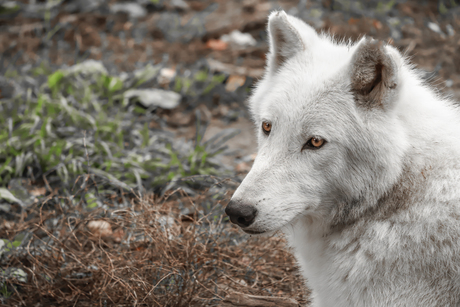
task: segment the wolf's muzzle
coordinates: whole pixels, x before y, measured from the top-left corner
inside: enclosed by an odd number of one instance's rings
[[[250,226],[254,221],[257,214],[257,209],[250,205],[245,204],[239,201],[235,201],[231,200],[226,207],[225,212],[230,218],[231,222],[243,228]]]

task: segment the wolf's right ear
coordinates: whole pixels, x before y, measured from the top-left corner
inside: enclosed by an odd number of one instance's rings
[[[284,11],[276,11],[271,13],[268,19],[268,24],[267,29],[269,36],[270,51],[267,60],[268,67],[270,74],[274,74],[285,61],[292,57],[298,52],[305,50],[305,43],[303,37],[307,34],[312,34],[316,36],[316,32],[310,27],[302,21],[292,16],[288,16]]]
[[[370,107],[379,106],[384,108],[388,106],[396,91],[398,84],[398,72],[400,64],[402,60],[398,51],[390,46],[385,46],[383,42],[367,38],[363,38],[358,44],[351,63],[351,89],[358,104],[363,106]]]

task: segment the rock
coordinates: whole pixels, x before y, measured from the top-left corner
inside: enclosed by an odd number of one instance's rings
[[[6,203],[0,203],[0,212],[10,213],[9,212],[11,211],[11,205]]]
[[[0,16],[4,17],[7,16],[13,16],[20,12],[21,7],[20,4],[15,1],[7,1],[0,4]]]
[[[175,225],[175,219],[169,216],[160,216],[157,221],[162,227],[169,228]]]
[[[34,3],[37,1],[32,1],[35,2],[23,6],[22,16],[26,18],[31,18],[44,19],[46,15],[52,20],[57,16],[59,7],[62,1],[47,1],[43,3]]]
[[[0,188],[0,199],[6,200],[7,201],[11,203],[17,203],[23,206],[23,202],[19,199],[14,196],[10,191],[5,188]]]
[[[253,68],[242,66],[238,66],[231,64],[223,63],[219,61],[209,58],[207,61],[211,71],[216,71],[223,72],[227,73],[231,75],[238,75],[247,76],[255,78],[259,78],[263,76],[264,72],[264,68]]]
[[[168,84],[173,80],[176,75],[176,70],[169,68],[162,68],[158,77],[158,80],[159,84],[163,85],[167,85]]]
[[[33,234],[27,231],[23,231],[17,234],[16,234],[12,242],[12,243],[14,247],[18,247],[22,246],[23,247],[27,245],[30,241],[33,236]]]
[[[268,296],[259,296],[251,295],[243,293],[235,292],[230,292],[223,300],[219,307],[233,307],[237,306],[256,307],[299,307],[300,303],[295,300],[291,298],[278,297]]]
[[[64,7],[65,12],[73,13],[90,12],[94,11],[98,9],[105,4],[106,0],[80,0],[76,1],[66,1],[67,3]]]
[[[132,89],[124,92],[124,104],[127,105],[130,99],[135,98],[142,105],[146,108],[157,107],[165,109],[172,109],[178,106],[181,100],[182,96],[179,94],[172,91],[168,91],[159,89]]]
[[[65,71],[68,75],[74,74],[93,75],[100,75],[102,74],[107,75],[108,73],[107,69],[104,66],[100,61],[89,59],[90,60],[85,60],[85,61],[70,67]]]
[[[189,5],[183,0],[171,0],[171,1],[170,5],[176,9],[179,10],[185,11],[189,9]]]
[[[8,184],[8,189],[16,198],[20,200],[19,204],[23,207],[26,207],[32,205],[36,200],[35,196],[31,195],[25,185],[26,184],[23,180],[23,179],[18,178],[20,179],[12,179]]]
[[[119,12],[128,14],[131,18],[141,18],[146,16],[147,14],[147,10],[139,4],[137,3],[116,3],[112,5],[111,4],[110,11],[113,13],[119,13]]]
[[[17,95],[19,94],[19,86],[13,81],[6,78],[2,76],[0,76],[0,99],[5,98],[12,98]]]
[[[123,72],[117,77],[122,81],[125,88],[136,87],[141,84],[145,83],[153,79],[159,74],[160,69],[159,65],[155,66],[149,63],[145,66],[141,68],[137,69],[131,73]]]
[[[22,270],[23,269],[12,267],[11,267],[1,272],[2,277],[8,278],[14,278],[23,283],[27,282],[27,277],[28,277],[27,273]]]
[[[243,33],[237,30],[233,30],[230,34],[226,34],[221,36],[221,40],[225,42],[232,43],[238,45],[242,47],[254,46],[258,43],[257,42],[249,33]]]
[[[454,36],[456,32],[455,31],[452,25],[448,24],[446,26],[446,30],[449,37],[450,37]]]
[[[427,26],[428,26],[429,29],[438,34],[443,38],[447,37],[446,36],[438,24],[432,22],[428,22]]]
[[[163,12],[160,17],[155,26],[155,30],[160,30],[166,39],[171,42],[178,41],[185,43],[189,42],[195,38],[202,37],[206,34],[206,30],[204,24],[204,20],[207,13],[203,11],[197,13],[190,19],[184,24],[180,13],[176,12]],[[209,5],[210,8],[214,5]]]
[[[5,252],[6,244],[4,241],[5,240],[0,239],[0,256]]]

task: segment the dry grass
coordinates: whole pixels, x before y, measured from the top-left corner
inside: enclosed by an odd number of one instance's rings
[[[6,280],[11,297],[3,302],[9,305],[27,306],[217,306],[229,291],[234,290],[250,294],[292,297],[305,304],[306,298],[301,279],[298,275],[291,254],[286,250],[284,240],[279,237],[250,237],[240,233],[219,214],[227,200],[217,201],[209,214],[203,215],[201,205],[212,197],[206,192],[192,198],[179,191],[157,200],[153,195],[144,196],[124,195],[131,205],[122,209],[97,209],[89,212],[81,202],[71,209],[64,204],[71,201],[69,197],[60,199],[62,205],[51,210],[45,205],[26,213],[29,220],[17,223],[3,222],[0,228],[0,237],[13,239],[16,234],[26,231],[32,236],[28,243],[3,256],[2,265],[4,270],[10,267],[21,268],[29,275],[26,283],[10,279]],[[186,215],[180,215],[179,204],[188,208],[190,213]]]

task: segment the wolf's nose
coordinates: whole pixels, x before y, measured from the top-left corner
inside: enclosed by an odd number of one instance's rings
[[[230,218],[231,222],[238,225],[243,228],[247,227],[253,223],[255,219],[257,213],[257,209],[250,205],[235,201],[231,200],[226,207],[225,212]]]

